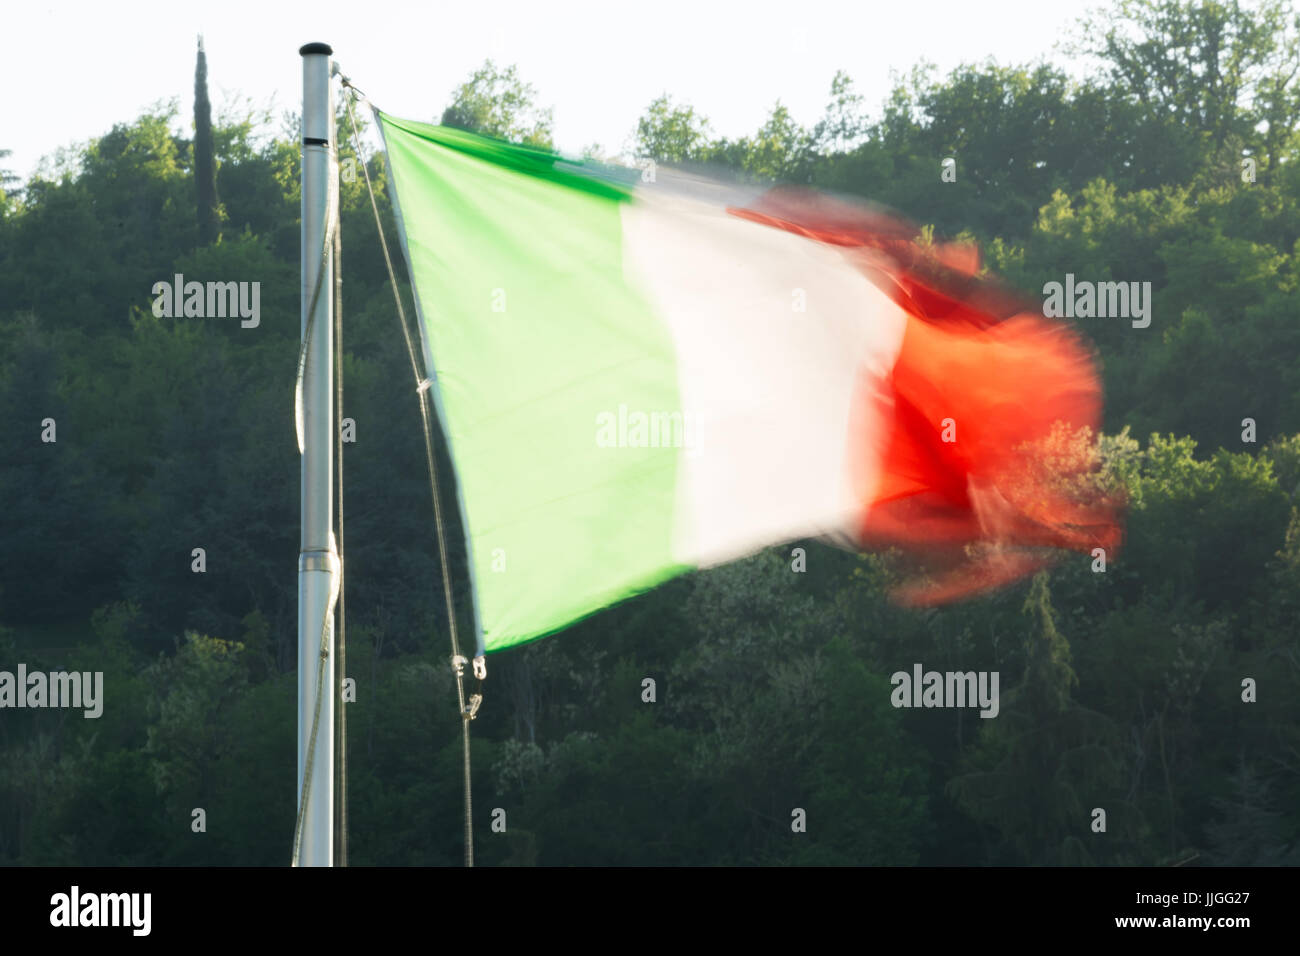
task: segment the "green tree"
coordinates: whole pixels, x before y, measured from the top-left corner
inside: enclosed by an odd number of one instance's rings
[[[14,194],[16,186],[20,183],[20,179],[8,169],[0,166],[0,215],[3,215],[4,210],[11,201],[10,197]],[[0,160],[6,159],[13,154],[10,149],[0,149]]]
[[[198,40],[198,47],[195,78],[194,124],[195,132],[193,151],[194,159],[194,172],[197,195],[197,221],[199,243],[204,244],[217,240],[219,219],[216,190],[216,168],[214,155],[210,103],[208,98],[206,55],[201,35]]]
[[[34,315],[21,318],[0,381],[0,432],[6,452],[0,460],[0,494],[12,510],[0,528],[0,602],[10,623],[26,623],[83,614],[112,595],[115,584],[113,573],[100,573],[97,544],[113,536],[114,526],[107,505],[115,491],[112,478],[93,473],[94,449],[102,437],[83,431],[59,386],[64,367],[57,340]]]
[[[1121,0],[1087,20],[1079,47],[1105,60],[1116,89],[1140,107],[1143,124],[1161,132],[1164,147],[1183,150],[1193,169],[1224,178],[1236,175],[1243,149],[1260,154],[1266,169],[1274,168],[1300,120],[1300,101],[1295,94],[1300,56],[1296,23],[1285,0],[1261,0],[1257,3],[1221,2],[1199,3],[1188,0]]]
[[[1232,779],[1232,796],[1228,798],[1214,798],[1214,804],[1221,817],[1207,828],[1210,838],[1210,856],[1213,863],[1225,866],[1293,866],[1300,862],[1300,844],[1288,843],[1283,814],[1276,807],[1276,801],[1266,778],[1261,778],[1254,768],[1243,761]]]
[[[844,152],[854,147],[866,132],[867,122],[863,109],[863,96],[855,91],[852,79],[846,71],[838,70],[833,78],[830,91],[831,98],[821,119],[810,133],[810,148],[822,153]]]
[[[665,163],[681,163],[701,160],[706,156],[710,130],[708,120],[689,105],[675,105],[665,92],[651,103],[638,121],[635,142],[636,155]]]
[[[489,59],[453,92],[453,98],[442,114],[441,123],[447,125],[527,145],[550,149],[553,145],[553,112],[551,108],[542,109],[536,105],[536,89],[520,78],[513,64],[501,70]]]
[[[1107,717],[1080,704],[1072,695],[1079,680],[1072,666],[1070,645],[1057,626],[1045,572],[1035,578],[1022,609],[1034,624],[1024,638],[1024,670],[1020,681],[1002,696],[999,716],[982,728],[978,745],[969,753],[967,771],[951,779],[947,788],[958,805],[997,835],[989,863],[1078,864],[1116,857],[1090,841],[1093,807],[1109,808],[1108,832],[1119,830],[1120,839],[1107,845],[1124,847],[1134,828],[1121,812],[1120,763],[1114,758],[1118,743],[1115,726]]]
[[[761,180],[788,178],[798,178],[807,157],[809,134],[792,117],[787,107],[778,101],[773,107],[767,120],[750,143],[742,167],[752,176]]]

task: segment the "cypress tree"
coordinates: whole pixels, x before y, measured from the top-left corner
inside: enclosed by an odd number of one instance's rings
[[[194,118],[195,128],[194,151],[194,168],[196,177],[198,238],[201,245],[210,243],[218,237],[217,199],[210,102],[208,97],[206,57],[201,34],[198,39],[198,47],[195,80],[195,95]]]

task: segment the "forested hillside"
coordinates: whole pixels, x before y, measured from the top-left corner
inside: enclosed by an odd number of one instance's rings
[[[872,63],[843,63],[821,120],[803,128],[779,102],[751,138],[714,137],[703,105],[663,96],[627,119],[639,158],[760,182],[794,182],[875,200],[924,225],[924,241],[974,239],[991,270],[1035,300],[1064,276],[1152,284],[1150,325],[1119,318],[1067,318],[1095,345],[1105,384],[1104,469],[1128,496],[1124,548],[1100,570],[1092,555],[1075,555],[1023,585],[934,611],[899,608],[883,596],[900,571],[894,554],[851,554],[806,541],[677,580],[544,641],[492,656],[474,736],[477,861],[482,864],[1271,864],[1300,862],[1300,25],[1292,5],[1123,0],[1062,42],[1093,65],[1082,81],[1050,63],[972,63],[945,76],[923,66],[898,79],[885,104],[865,104],[852,83]],[[65,709],[0,712],[0,864],[286,864],[294,827],[298,480],[292,398],[299,339],[299,150],[295,117],[276,119],[236,103],[216,106],[208,134],[191,136],[190,103],[165,105],[66,150],[25,183],[5,178],[0,220],[0,668],[104,671],[104,711],[95,721]],[[348,671],[358,685],[349,713],[351,864],[455,864],[461,861],[460,739],[418,407],[373,219],[346,111],[340,107],[345,413],[357,426],[345,455]],[[488,63],[451,95],[430,89],[431,119],[550,147],[548,104],[512,70]],[[938,671],[999,670],[1001,713],[894,708],[889,675],[918,663]],[[174,277],[260,282],[260,321],[156,317],[152,287]],[[377,137],[367,123],[361,135],[392,248],[398,249]],[[463,628],[471,628],[463,546],[452,555]],[[807,833],[791,833],[791,809],[806,809]],[[493,808],[507,810],[507,832],[491,831]],[[190,831],[196,807],[206,809],[207,833]],[[1093,808],[1106,809],[1107,832],[1093,832]]]

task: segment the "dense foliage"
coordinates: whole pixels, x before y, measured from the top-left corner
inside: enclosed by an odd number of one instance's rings
[[[1125,548],[1100,574],[1086,554],[1005,592],[935,611],[901,610],[882,597],[897,570],[891,554],[854,555],[807,543],[806,572],[793,572],[792,545],[676,581],[547,640],[494,657],[474,735],[476,831],[480,863],[1265,864],[1300,860],[1300,58],[1295,13],[1276,0],[1253,4],[1123,0],[1080,31],[1075,53],[1094,55],[1097,69],[1080,82],[1051,65],[968,64],[941,78],[924,66],[901,78],[878,114],[866,112],[847,73],[836,76],[824,119],[803,129],[779,103],[753,138],[718,140],[695,107],[656,98],[635,127],[639,155],[754,179],[804,182],[885,202],[942,236],[973,236],[988,252],[990,267],[1032,295],[1065,275],[1153,283],[1153,323],[1075,319],[1098,350],[1108,388],[1103,460],[1130,499]],[[195,141],[174,134],[175,107],[144,115],[63,156],[0,201],[0,669],[104,671],[104,716],[57,710],[0,711],[0,864],[286,864],[294,821],[297,484],[291,398],[299,332],[298,148],[292,125],[229,109],[211,122],[217,189],[199,190]],[[460,861],[460,741],[417,406],[361,175],[343,179],[345,411],[358,428],[346,454],[349,670],[359,688],[349,713],[353,864],[452,864]],[[551,117],[515,72],[487,64],[456,91],[441,120],[549,146]],[[935,670],[999,670],[1001,714],[891,707],[889,675],[918,663]],[[151,287],[174,276],[261,282],[261,322],[154,317]],[[382,154],[366,156],[391,231]],[[352,155],[350,118],[339,112],[344,159]],[[193,808],[206,809],[207,833],[191,832]],[[807,811],[807,833],[791,832],[793,809]],[[1107,832],[1093,832],[1093,808],[1106,809]],[[41,441],[44,419],[56,420],[57,442]],[[491,830],[494,808],[506,810],[506,833]],[[1257,681],[1257,702],[1242,701],[1244,679]],[[202,547],[207,571],[192,572],[192,549]],[[955,159],[956,181],[941,180],[943,159]],[[463,552],[452,569],[465,596]],[[215,225],[196,212],[215,202]]]

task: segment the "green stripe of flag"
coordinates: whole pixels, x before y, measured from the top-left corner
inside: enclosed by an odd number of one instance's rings
[[[425,340],[436,378],[440,409],[463,499],[478,608],[487,651],[495,651],[539,637],[685,570],[672,556],[671,540],[680,448],[604,448],[597,444],[597,416],[617,414],[619,407],[673,411],[680,408],[673,342],[642,293],[624,280],[621,205],[630,195],[627,187],[596,178],[548,153],[489,140],[462,131],[380,116]]]

